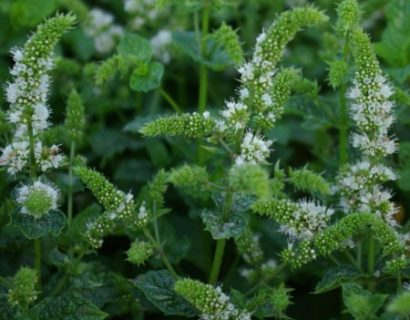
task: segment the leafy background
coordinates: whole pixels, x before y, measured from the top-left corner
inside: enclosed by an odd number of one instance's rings
[[[167,169],[195,160],[196,149],[195,142],[178,138],[144,139],[137,133],[142,124],[158,115],[173,112],[171,106],[161,95],[160,88],[164,88],[186,112],[197,110],[199,62],[211,68],[209,79],[209,111],[218,112],[235,90],[238,76],[231,61],[218,51],[206,58],[202,57],[192,41],[195,17],[195,1],[174,1],[170,19],[161,19],[137,32],[140,36],[149,39],[160,29],[171,29],[174,33],[171,63],[163,66],[153,57],[150,66],[150,77],[144,88],[133,85],[138,72],[129,77],[118,76],[102,85],[95,85],[94,74],[97,66],[108,57],[97,53],[90,38],[78,27],[65,36],[57,49],[58,61],[53,74],[53,92],[50,98],[54,123],[63,123],[68,92],[74,87],[79,91],[86,107],[87,121],[85,138],[77,150],[91,166],[102,172],[120,188],[137,194],[159,169]],[[37,307],[42,319],[57,319],[81,306],[82,319],[100,319],[110,314],[112,319],[139,319],[140,303],[147,312],[144,319],[160,319],[158,308],[170,319],[194,314],[192,308],[169,291],[173,280],[166,271],[154,273],[147,271],[161,267],[159,261],[153,259],[144,267],[136,267],[126,262],[124,253],[131,243],[127,236],[119,235],[107,238],[97,255],[91,256],[73,272],[79,275],[70,288],[56,300],[46,299]],[[308,163],[310,167],[332,178],[337,165],[337,135],[338,113],[337,98],[328,82],[327,63],[335,57],[337,49],[331,25],[301,33],[289,48],[282,64],[300,67],[306,77],[317,80],[322,97],[316,101],[296,96],[286,105],[286,115],[269,135],[276,142],[270,162],[280,161],[283,167],[301,167]],[[398,119],[394,130],[401,143],[400,151],[393,161],[400,174],[400,181],[390,186],[395,191],[395,201],[401,205],[400,223],[404,224],[409,206],[410,178],[410,102],[405,93],[409,83],[410,65],[410,2],[405,0],[371,0],[362,2],[365,30],[371,34],[384,71],[389,75],[401,96],[396,110]],[[187,194],[170,188],[166,194],[166,205],[173,211],[160,220],[160,233],[166,241],[165,250],[180,272],[204,280],[209,272],[214,248],[209,232],[205,231],[200,218],[200,203]],[[353,270],[333,270],[319,283],[321,275],[329,271],[329,264],[319,262],[288,275],[286,285],[295,289],[289,315],[296,319],[342,319],[348,315],[340,315],[343,308],[340,289],[333,290],[342,279],[360,279]],[[13,46],[22,45],[36,25],[58,10],[66,10],[68,1],[58,0],[1,0],[0,5],[0,78],[3,85],[10,78],[8,71],[12,63],[9,52]],[[211,30],[218,28],[222,21],[237,29],[246,55],[250,53],[259,32],[273,21],[279,12],[306,1],[225,1],[212,12]],[[3,275],[13,275],[20,265],[32,265],[31,244],[9,222],[8,200],[15,182],[0,170],[0,269]],[[69,256],[57,249],[57,240],[53,238],[45,246],[43,257],[49,263],[45,272],[51,281],[46,290],[51,291],[60,272],[71,266]],[[229,241],[221,275],[225,288],[243,289],[243,280],[239,274],[242,262],[236,252],[233,241]],[[266,255],[275,257],[284,240],[271,231],[277,227],[273,223],[256,221],[251,222],[261,234]],[[116,23],[126,26],[129,18],[123,9],[121,1],[83,1],[90,7],[100,7],[114,14]],[[75,200],[75,211],[90,210],[98,213],[98,206],[88,207],[93,200],[90,193],[77,182]],[[5,145],[8,133],[4,113],[7,108],[2,85],[0,89],[0,145]],[[318,0],[313,3],[335,19],[335,2],[330,0]],[[343,289],[343,297],[347,302],[360,289],[348,287]],[[58,124],[49,139],[62,143]],[[55,175],[62,187],[66,186],[67,174],[61,172]],[[8,319],[6,310],[0,305],[0,319]],[[213,165],[217,176],[217,168],[225,165],[213,158]],[[72,301],[73,307],[64,301]],[[63,142],[63,149],[69,150]]]

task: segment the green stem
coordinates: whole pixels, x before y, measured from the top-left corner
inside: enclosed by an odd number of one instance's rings
[[[167,269],[176,280],[179,277],[177,273],[170,263],[163,250],[161,243],[158,242],[151,234],[148,230],[143,231],[148,239],[157,250],[160,256],[162,261]]]
[[[339,164],[341,165],[345,164],[348,160],[348,121],[349,117],[347,108],[346,97],[347,88],[345,82],[341,86],[339,93],[340,107],[340,113],[339,136]],[[347,64],[348,54],[348,43],[347,36],[344,42],[343,54],[342,58]]]
[[[357,263],[361,268],[362,264],[362,242],[359,242],[357,245],[357,250],[356,257]]]
[[[199,73],[199,92],[198,111],[202,114],[206,109],[207,102],[208,80],[208,71],[207,66],[201,63]],[[210,11],[209,0],[204,0],[204,7],[202,13],[201,37],[200,46],[201,44],[200,50],[201,48],[201,55],[204,56],[206,52],[205,53],[206,45],[206,39],[209,29],[209,23]]]
[[[217,241],[215,253],[211,270],[208,283],[209,282],[211,285],[215,285],[218,279],[222,263],[224,252],[226,241],[225,239],[218,239]]]
[[[368,271],[371,276],[373,276],[375,267],[375,252],[376,250],[374,237],[373,236],[371,232],[369,239],[368,256]]]
[[[213,261],[209,278],[209,284],[215,285],[218,280],[219,275],[223,259],[224,252],[226,241],[225,239],[218,239],[216,245]],[[233,202],[233,198],[234,194],[232,191],[228,191],[225,193],[225,197],[222,215],[224,222],[228,219],[231,212]]]
[[[177,113],[182,113],[182,109],[180,107],[175,101],[165,90],[161,88],[160,91],[160,93],[165,100],[170,104]]]
[[[41,287],[42,282],[41,279],[41,240],[39,239],[34,239],[34,253],[35,259],[34,263],[35,269],[38,275],[38,285],[40,289]]]
[[[35,156],[34,147],[35,143],[34,139],[34,135],[31,121],[28,121],[28,130],[29,142],[30,164],[30,179],[32,183],[33,183],[37,176],[37,172]],[[34,267],[37,272],[38,276],[38,286],[40,289],[42,284],[41,273],[41,239],[33,239],[34,251]]]
[[[356,267],[358,271],[363,272],[362,267],[361,269],[361,265],[358,264],[358,263],[353,257],[350,252],[346,250],[345,253],[345,254],[350,262]]]
[[[282,263],[276,268],[274,272],[267,277],[263,279],[257,284],[246,292],[245,293],[244,295],[247,296],[251,294],[251,293],[255,291],[262,286],[266,284],[274,278],[278,274],[284,269],[288,266],[287,265],[286,263]]]
[[[67,211],[68,217],[67,224],[70,225],[72,221],[73,211],[73,169],[72,171],[74,157],[75,153],[75,143],[73,140],[71,143],[70,149],[69,170],[69,182],[67,200]]]
[[[399,293],[401,292],[403,288],[402,283],[402,278],[401,273],[402,272],[398,271],[397,276],[397,292]]]

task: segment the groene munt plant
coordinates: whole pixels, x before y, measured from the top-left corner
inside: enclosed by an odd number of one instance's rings
[[[47,0],[43,1],[3,0],[0,7],[2,25],[0,67],[4,99],[0,101],[1,134],[0,277],[0,319],[42,320],[161,319],[247,320],[252,319],[410,319],[410,230],[406,220],[409,193],[410,148],[408,131],[410,98],[407,92],[410,76],[410,4],[406,0],[372,1],[343,0],[339,1],[226,1],[220,0],[158,1],[136,0],[115,1]]]

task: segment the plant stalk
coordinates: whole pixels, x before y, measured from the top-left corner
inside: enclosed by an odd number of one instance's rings
[[[339,136],[339,164],[341,165],[345,164],[348,160],[348,121],[349,117],[347,108],[346,95],[347,90],[346,83],[343,83],[340,88],[339,94],[340,104],[340,113]],[[344,43],[343,52],[343,57],[342,55],[343,60],[347,63],[348,53],[348,41],[346,36]]]
[[[218,278],[222,263],[224,252],[226,241],[225,239],[218,239],[217,242],[212,266],[209,278],[209,284],[214,285],[217,283]]]
[[[70,149],[69,170],[69,183],[67,199],[67,213],[68,215],[67,224],[70,225],[72,221],[73,211],[73,169],[72,171],[74,157],[75,153],[75,143],[73,140],[71,143]]]

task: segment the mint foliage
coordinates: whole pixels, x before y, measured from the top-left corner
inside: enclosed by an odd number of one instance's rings
[[[0,37],[0,263],[0,320],[200,319],[205,320],[298,319],[405,319],[409,318],[410,238],[409,207],[410,150],[408,128],[410,124],[409,65],[409,4],[406,0],[336,1],[264,0],[112,1],[68,0],[1,0],[0,9],[1,32]]]
[[[158,271],[150,271],[137,277],[137,278],[133,280],[133,284],[140,290],[141,290],[146,297],[151,302],[166,315],[175,315],[189,317],[193,317],[197,314],[192,306],[186,301],[176,294],[174,290],[175,281],[167,270],[160,270]]]

